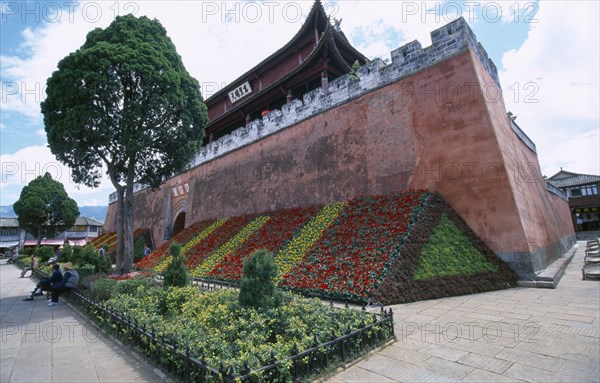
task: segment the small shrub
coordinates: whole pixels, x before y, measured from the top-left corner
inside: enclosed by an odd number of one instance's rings
[[[244,260],[243,275],[240,285],[239,301],[242,306],[258,308],[268,308],[280,306],[282,299],[281,295],[276,289],[273,281],[277,274],[277,267],[272,253],[264,249],[255,251],[249,258]]]
[[[123,294],[130,295],[135,297],[139,295],[139,288],[148,286],[148,281],[145,279],[128,279],[130,280],[125,280],[118,282],[114,291],[114,294]]]
[[[41,263],[47,263],[50,258],[55,257],[55,253],[53,248],[49,246],[42,246],[36,250],[36,256]]]
[[[72,262],[73,251],[73,247],[67,243],[63,246],[62,252],[60,254],[58,261],[62,263],[71,262]]]
[[[89,289],[94,282],[100,279],[106,279],[107,275],[102,273],[99,273],[95,274],[83,277],[80,276],[80,282],[78,287],[81,289],[82,288]]]
[[[181,247],[177,244],[171,244],[169,251],[172,257],[172,261],[165,271],[164,276],[164,286],[167,287],[171,286],[180,287],[184,287],[190,284],[190,280],[188,270],[184,264],[184,260],[181,254]]]
[[[104,278],[94,281],[91,285],[90,292],[91,296],[99,300],[104,301],[110,299],[113,295],[115,291],[118,282],[112,279],[108,278]]]
[[[83,249],[81,246],[75,245],[74,247],[73,245],[71,257],[69,260],[69,261],[74,263],[78,262],[76,260],[80,259],[83,251]]]
[[[99,273],[108,273],[112,266],[109,258],[100,256],[96,250],[96,249],[91,246],[82,247],[78,246],[74,246],[72,249],[72,254],[66,259],[61,258],[61,263],[68,262],[66,261],[72,262],[82,278],[81,271],[85,268],[88,275]]]
[[[92,275],[97,274],[95,266],[90,264],[86,264],[79,266],[75,266],[75,268],[80,278],[80,279],[88,277]]]

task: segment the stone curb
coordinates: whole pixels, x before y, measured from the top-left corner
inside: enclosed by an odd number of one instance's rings
[[[579,246],[577,243],[571,249],[553,262],[545,269],[538,272],[534,280],[521,280],[517,282],[517,287],[540,288],[546,288],[555,289],[563,275],[566,268],[573,258]]]

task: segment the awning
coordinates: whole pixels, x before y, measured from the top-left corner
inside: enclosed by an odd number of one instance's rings
[[[43,239],[40,244],[42,246],[59,246],[64,244],[64,239]],[[24,245],[25,246],[36,246],[37,244],[37,240],[25,240]]]
[[[81,239],[68,239],[68,241],[69,245],[73,246],[77,245],[78,246],[83,246],[87,244],[88,240],[85,238]]]
[[[18,246],[19,242],[20,241],[0,241],[0,248],[9,248],[13,247]]]

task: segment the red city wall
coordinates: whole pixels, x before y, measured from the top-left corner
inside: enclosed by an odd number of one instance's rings
[[[166,182],[159,191],[140,191],[134,197],[135,227],[151,228],[156,245],[163,242],[165,226],[172,224],[179,212],[186,212],[186,226],[199,220],[344,200],[360,195],[381,194],[412,189],[426,189],[439,192],[479,236],[524,277],[544,267],[559,255],[574,237],[567,202],[547,192],[540,174],[537,158],[512,131],[501,96],[484,97],[484,93],[494,82],[471,51],[465,52],[397,82],[376,90],[204,164]],[[189,181],[190,193],[172,200],[171,188]],[[114,230],[115,204],[111,204],[105,223],[107,230]],[[538,173],[533,177],[527,171],[532,165]]]

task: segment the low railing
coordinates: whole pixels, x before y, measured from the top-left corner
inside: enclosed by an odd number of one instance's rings
[[[554,185],[548,181],[547,180],[545,181],[546,185],[546,189],[550,192],[554,194],[567,201],[569,200],[567,194],[559,189]]]
[[[394,335],[394,326],[392,310],[387,311],[381,308],[381,313],[372,313],[372,323],[361,323],[358,329],[352,331],[349,327],[342,336],[337,337],[332,333],[329,339],[318,340],[315,334],[312,348],[300,352],[295,344],[289,358],[276,360],[274,353],[264,366],[252,372],[246,363],[237,373],[231,366],[225,366],[222,361],[218,367],[208,365],[202,352],[193,355],[189,345],[182,345],[174,337],[167,337],[156,329],[139,324],[130,316],[120,313],[76,289],[71,296],[71,302],[80,306],[109,322],[115,330],[118,337],[125,338],[133,347],[141,350],[155,363],[184,381],[205,382],[213,381],[234,382],[255,382],[298,381],[312,374],[319,373],[334,359],[345,363],[357,353],[383,343]],[[281,368],[291,362],[290,369]],[[208,286],[210,291],[215,286]]]

